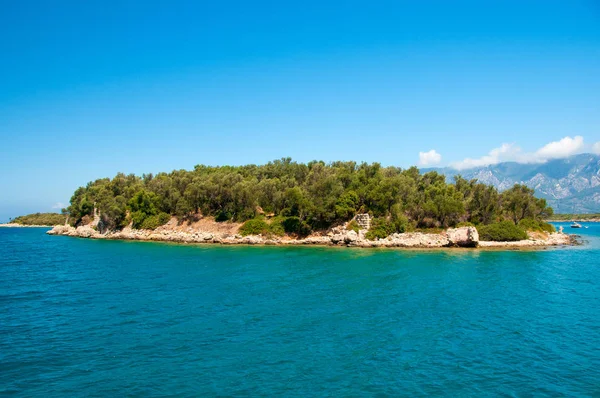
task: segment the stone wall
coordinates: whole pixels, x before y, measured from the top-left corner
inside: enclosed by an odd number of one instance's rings
[[[370,229],[371,221],[371,216],[367,213],[363,213],[365,214],[358,214],[353,218],[357,223],[360,227],[360,229],[366,229],[366,230]]]

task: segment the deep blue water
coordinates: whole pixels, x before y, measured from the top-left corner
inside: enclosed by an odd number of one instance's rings
[[[583,247],[537,251],[413,251],[360,249],[192,246],[136,242],[98,241],[45,235],[45,229],[0,229],[0,395],[31,396],[361,396],[600,396],[600,224],[584,224],[590,227],[580,231],[590,242]]]

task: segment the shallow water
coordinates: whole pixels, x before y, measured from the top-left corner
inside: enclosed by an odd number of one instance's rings
[[[46,229],[0,228],[0,395],[31,396],[400,396],[430,395],[463,396],[600,396],[600,224],[583,223],[590,228],[578,230],[588,241],[586,246],[536,251],[416,251],[298,247],[241,247],[195,246],[140,242],[100,241],[45,235]]]

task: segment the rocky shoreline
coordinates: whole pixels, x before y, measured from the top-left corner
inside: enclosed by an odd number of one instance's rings
[[[447,248],[451,247],[510,248],[539,248],[543,247],[572,245],[576,243],[573,236],[559,232],[548,234],[530,234],[530,239],[513,242],[495,242],[479,241],[479,236],[475,227],[464,227],[447,230],[438,234],[417,232],[394,234],[384,239],[370,240],[365,238],[366,230],[361,230],[357,232],[340,227],[334,228],[321,235],[314,235],[300,239],[288,237],[242,236],[238,234],[216,233],[198,230],[179,231],[162,228],[153,231],[149,230],[138,230],[127,227],[120,231],[110,231],[102,234],[90,225],[75,227],[65,225],[52,227],[46,234],[96,239],[129,240],[171,242],[182,243],[236,245],[277,245],[284,246],[305,245],[338,246],[373,248],[381,247],[394,248]]]

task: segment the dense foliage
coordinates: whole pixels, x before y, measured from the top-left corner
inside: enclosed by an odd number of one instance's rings
[[[34,213],[36,214],[31,214],[17,217],[10,222],[22,225],[40,225],[49,226],[60,225],[65,224],[66,219],[66,215],[62,214],[54,213]]]
[[[239,231],[242,236],[263,234],[264,235],[268,234],[270,230],[269,224],[262,219],[252,219],[247,221],[240,227]]]
[[[408,219],[400,212],[396,212],[392,211],[390,217],[380,217],[374,219],[370,228],[366,235],[366,239],[374,240],[378,238],[382,239],[392,234],[405,232],[408,226]]]
[[[254,165],[213,167],[200,165],[189,171],[182,170],[139,177],[120,173],[112,179],[99,179],[75,191],[68,209],[72,224],[83,223],[92,213],[95,206],[99,211],[103,229],[118,229],[132,222],[134,227],[151,228],[167,220],[167,215],[175,215],[181,220],[191,219],[198,213],[214,217],[218,221],[232,220],[242,222],[267,214],[274,217],[268,225],[276,231],[302,235],[350,220],[355,214],[367,212],[376,218],[374,225],[378,236],[388,231],[401,232],[408,228],[444,228],[467,222],[477,225],[509,220],[515,225],[527,218],[538,220],[553,214],[544,199],[534,198],[532,189],[518,185],[500,194],[494,187],[456,177],[453,183],[447,183],[444,176],[435,172],[421,174],[417,168],[402,169],[395,167],[382,167],[379,163],[333,162],[328,164],[316,160],[303,165],[286,158],[260,166]],[[259,222],[247,227],[259,229]]]
[[[357,233],[360,231],[360,227],[358,223],[354,220],[352,220],[347,224],[346,228],[349,232],[351,230]]]
[[[307,223],[296,216],[292,216],[290,217],[285,217],[281,223],[286,233],[296,235],[300,237],[309,235],[311,231],[310,227]]]
[[[502,221],[500,222],[481,226],[477,228],[479,233],[480,240],[487,241],[517,241],[527,239],[528,236],[524,229],[509,221]]]
[[[527,218],[520,221],[517,225],[526,231],[543,232],[551,233],[557,231],[553,225],[542,220],[536,220]]]

